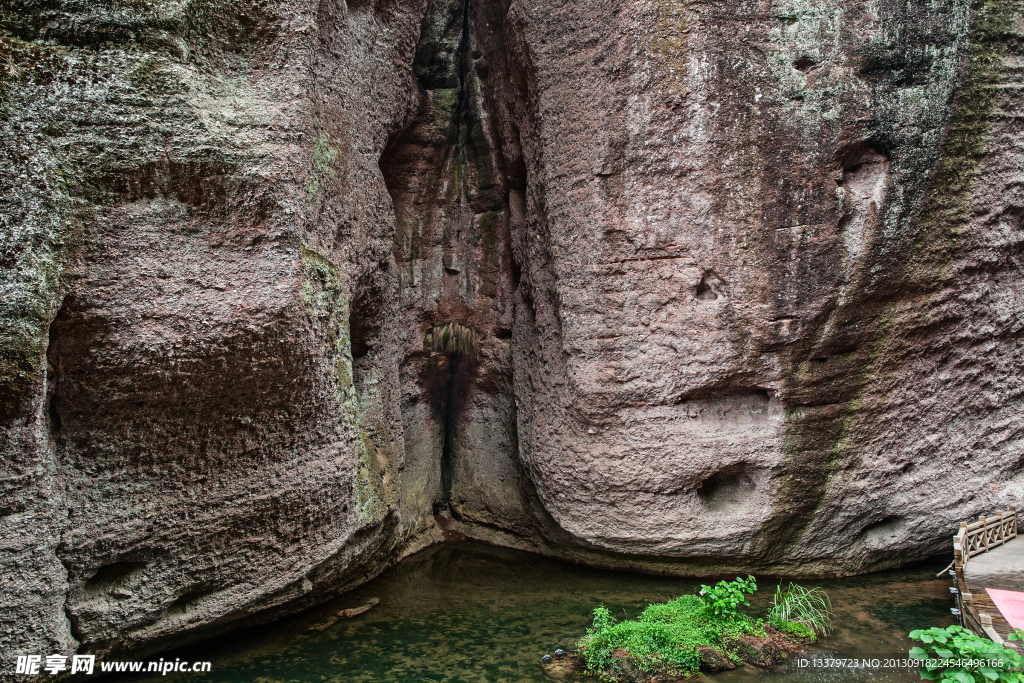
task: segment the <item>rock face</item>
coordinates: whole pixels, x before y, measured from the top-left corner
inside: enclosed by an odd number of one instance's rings
[[[18,653],[152,651],[303,608],[364,581],[404,555],[441,539],[468,536],[598,565],[704,576],[737,570],[828,576],[884,568],[941,551],[959,519],[1020,501],[1024,490],[1021,365],[1024,361],[1024,118],[1024,12],[1014,0],[878,0],[867,3],[493,0],[15,1],[2,18],[0,354],[0,640],[6,661]]]
[[[725,13],[689,3],[657,2],[621,7],[618,3],[514,4],[500,17],[496,7],[480,24],[489,57],[493,116],[508,175],[513,254],[520,268],[513,347],[520,457],[551,520],[577,544],[580,559],[612,552],[639,567],[829,573],[880,567],[938,550],[954,520],[1020,496],[1022,464],[1018,412],[1022,285],[1014,256],[1021,243],[1022,156],[1009,142],[1022,134],[1014,96],[1020,83],[1020,12],[1008,3],[927,5],[883,2],[826,10],[797,3],[751,3]]]

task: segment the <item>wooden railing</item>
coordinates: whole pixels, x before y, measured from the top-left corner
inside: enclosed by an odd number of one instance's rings
[[[960,529],[953,539],[954,551],[954,566],[957,585],[957,602],[963,624],[979,635],[1010,647],[1017,647],[1013,644],[1004,642],[993,626],[991,615],[979,610],[968,587],[964,570],[970,558],[1003,544],[1017,536],[1017,509],[1012,505],[1009,512],[997,511],[990,517],[982,516],[974,523],[961,522]]]
[[[969,558],[1002,544],[1017,536],[1017,520],[1016,507],[1012,506],[1009,512],[997,511],[993,517],[980,516],[978,521],[973,523],[961,522],[959,531],[954,538],[954,561],[956,566],[961,568],[966,566]]]

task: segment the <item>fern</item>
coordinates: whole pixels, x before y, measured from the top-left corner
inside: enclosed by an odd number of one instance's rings
[[[424,337],[423,344],[425,349],[435,352],[461,355],[475,361],[479,353],[478,335],[473,329],[453,321],[442,325],[434,326]]]

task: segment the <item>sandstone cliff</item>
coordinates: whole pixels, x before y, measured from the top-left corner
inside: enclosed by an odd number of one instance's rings
[[[703,576],[736,570],[813,575],[852,573],[887,567],[940,551],[959,519],[1021,500],[1024,487],[1021,368],[1024,363],[1024,12],[1015,0],[749,1],[609,0],[9,0],[0,6],[0,245],[0,637],[5,659],[19,653],[152,651],[303,608],[364,581],[403,555],[447,537],[467,536],[597,565]]]

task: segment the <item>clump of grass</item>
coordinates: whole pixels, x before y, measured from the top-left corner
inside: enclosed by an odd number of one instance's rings
[[[579,642],[577,646],[589,671],[602,674],[606,678],[622,673],[628,662],[645,673],[660,673],[676,677],[686,677],[694,674],[699,668],[700,662],[697,647],[709,641],[698,619],[704,612],[703,602],[693,596],[684,596],[665,605],[651,605],[643,612],[638,620],[617,622],[603,606],[595,609],[593,626]],[[651,610],[656,607],[661,609],[659,614]]]
[[[773,606],[768,616],[768,622],[781,631],[802,637],[814,638],[818,635],[826,635],[831,632],[831,603],[826,593],[818,587],[810,589],[791,583],[784,591],[781,584],[777,587],[773,602]]]
[[[632,668],[652,677],[684,678],[698,674],[700,666],[699,647],[714,647],[735,661],[740,661],[735,651],[741,637],[749,633],[762,637],[766,636],[761,621],[756,622],[743,612],[715,613],[714,598],[685,595],[667,603],[649,605],[636,620],[616,621],[604,606],[594,609],[594,624],[577,644],[577,649],[589,672],[607,680],[631,679],[635,677]],[[745,584],[737,589],[747,588]]]
[[[445,324],[435,326],[427,332],[423,340],[424,348],[436,352],[462,355],[472,360],[476,359],[479,352],[478,336],[475,330],[456,322],[449,322]]]

